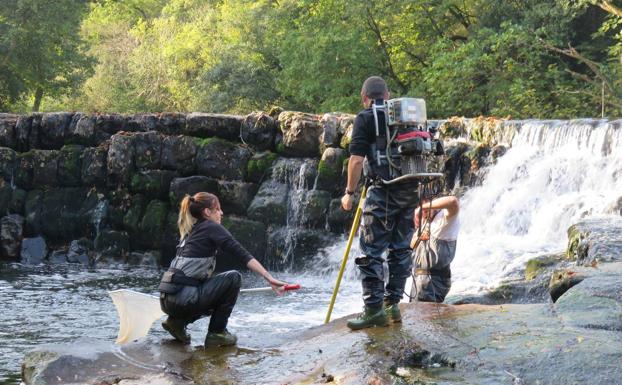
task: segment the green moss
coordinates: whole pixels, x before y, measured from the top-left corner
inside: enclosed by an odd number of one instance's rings
[[[247,165],[247,170],[248,174],[265,174],[270,168],[277,157],[277,154],[272,153],[268,153],[268,154],[262,157],[250,159]]]
[[[566,257],[571,260],[576,260],[578,256],[579,252],[579,246],[582,241],[584,236],[576,225],[572,225],[567,231],[568,235],[568,245],[566,251]]]
[[[513,291],[511,286],[507,284],[501,284],[501,285],[490,292],[489,296],[494,299],[503,300],[509,300],[511,299],[513,295]]]
[[[285,151],[285,147],[283,143],[278,143],[276,147],[277,154],[278,153],[283,153]]]
[[[328,179],[334,180],[340,177],[340,173],[339,171],[335,169],[330,167],[325,161],[320,161],[318,167],[318,174],[319,174]]]
[[[153,237],[161,237],[168,210],[168,206],[165,202],[157,200],[152,200],[147,206],[145,213],[140,224],[140,231],[144,234],[149,234]]]
[[[545,257],[536,258],[529,260],[526,266],[525,273],[525,279],[528,281],[535,279],[544,267],[550,266],[555,264],[558,260],[555,257],[549,256]]]
[[[194,139],[194,143],[199,147],[203,147],[214,143],[227,143],[227,141],[226,140],[214,137],[206,138],[196,138],[196,137],[192,139]]]

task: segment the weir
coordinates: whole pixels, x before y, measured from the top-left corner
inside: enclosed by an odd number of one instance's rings
[[[478,292],[493,288],[502,280],[518,274],[530,258],[543,254],[562,251],[565,245],[567,228],[581,218],[620,215],[622,188],[622,132],[619,121],[585,119],[569,121],[494,121],[494,135],[483,135],[481,120],[465,120],[462,133],[457,140],[472,143],[473,136],[489,139],[488,146],[505,143],[511,145],[505,154],[479,170],[481,185],[469,186],[461,199],[463,228],[459,238],[457,255],[452,266],[453,284],[450,296]],[[267,295],[241,297],[231,319],[231,327],[249,347],[277,343],[277,335],[307,328],[322,323],[345,245],[345,236],[326,236],[326,211],[320,210],[321,215],[310,213],[310,201],[317,198],[317,158],[279,158],[262,182],[285,185],[285,220],[269,243],[268,253],[279,247],[276,254],[286,271],[276,274],[279,278],[300,283],[306,289],[277,300]],[[0,314],[0,323],[6,326],[3,339],[8,340],[0,352],[0,379],[12,377],[19,371],[20,356],[36,344],[70,342],[97,329],[96,337],[113,341],[116,335],[116,315],[106,292],[118,288],[127,288],[153,294],[160,273],[157,269],[116,267],[101,268],[91,273],[78,266],[48,265],[29,267],[5,264],[0,277],[0,295],[13,299],[13,314]],[[360,252],[355,239],[333,315],[337,318],[361,310],[360,285],[352,259]],[[95,231],[99,232],[109,206],[98,200],[91,218]],[[322,247],[311,255],[296,254],[302,238]],[[193,339],[201,341],[206,327],[206,320],[200,320],[189,329]],[[156,323],[152,334],[156,337],[167,337]],[[259,285],[250,277],[245,278],[244,287]],[[313,214],[324,221],[308,221]],[[15,312],[20,313],[20,322],[15,322]]]

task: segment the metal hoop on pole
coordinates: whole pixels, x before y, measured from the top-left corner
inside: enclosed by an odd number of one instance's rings
[[[366,196],[366,185],[362,189],[361,196],[358,204],[348,240],[347,246],[345,250],[340,269],[335,285],[332,296],[324,323],[330,322],[330,318],[339,288],[347,262],[352,243],[355,236],[357,232],[359,226],[364,200]]]

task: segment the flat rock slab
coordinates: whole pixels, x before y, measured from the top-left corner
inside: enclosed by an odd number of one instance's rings
[[[162,375],[173,384],[309,384],[333,382],[338,384],[401,383],[502,384],[556,384],[569,383],[611,384],[616,382],[620,374],[619,359],[622,354],[622,334],[618,331],[577,326],[561,317],[553,304],[484,306],[480,305],[442,305],[420,303],[403,305],[403,323],[355,332],[348,331],[345,318],[287,337],[287,342],[276,347],[209,349],[185,346],[165,340],[161,341],[148,340],[120,347],[101,341],[78,341],[74,344],[54,347],[42,347],[27,355],[24,364],[24,383],[29,384],[50,384],[118,382]]]

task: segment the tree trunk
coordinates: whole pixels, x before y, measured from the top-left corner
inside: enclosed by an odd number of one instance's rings
[[[39,85],[36,90],[35,95],[33,107],[32,111],[34,112],[38,112],[40,107],[41,102],[43,95],[43,90]]]

